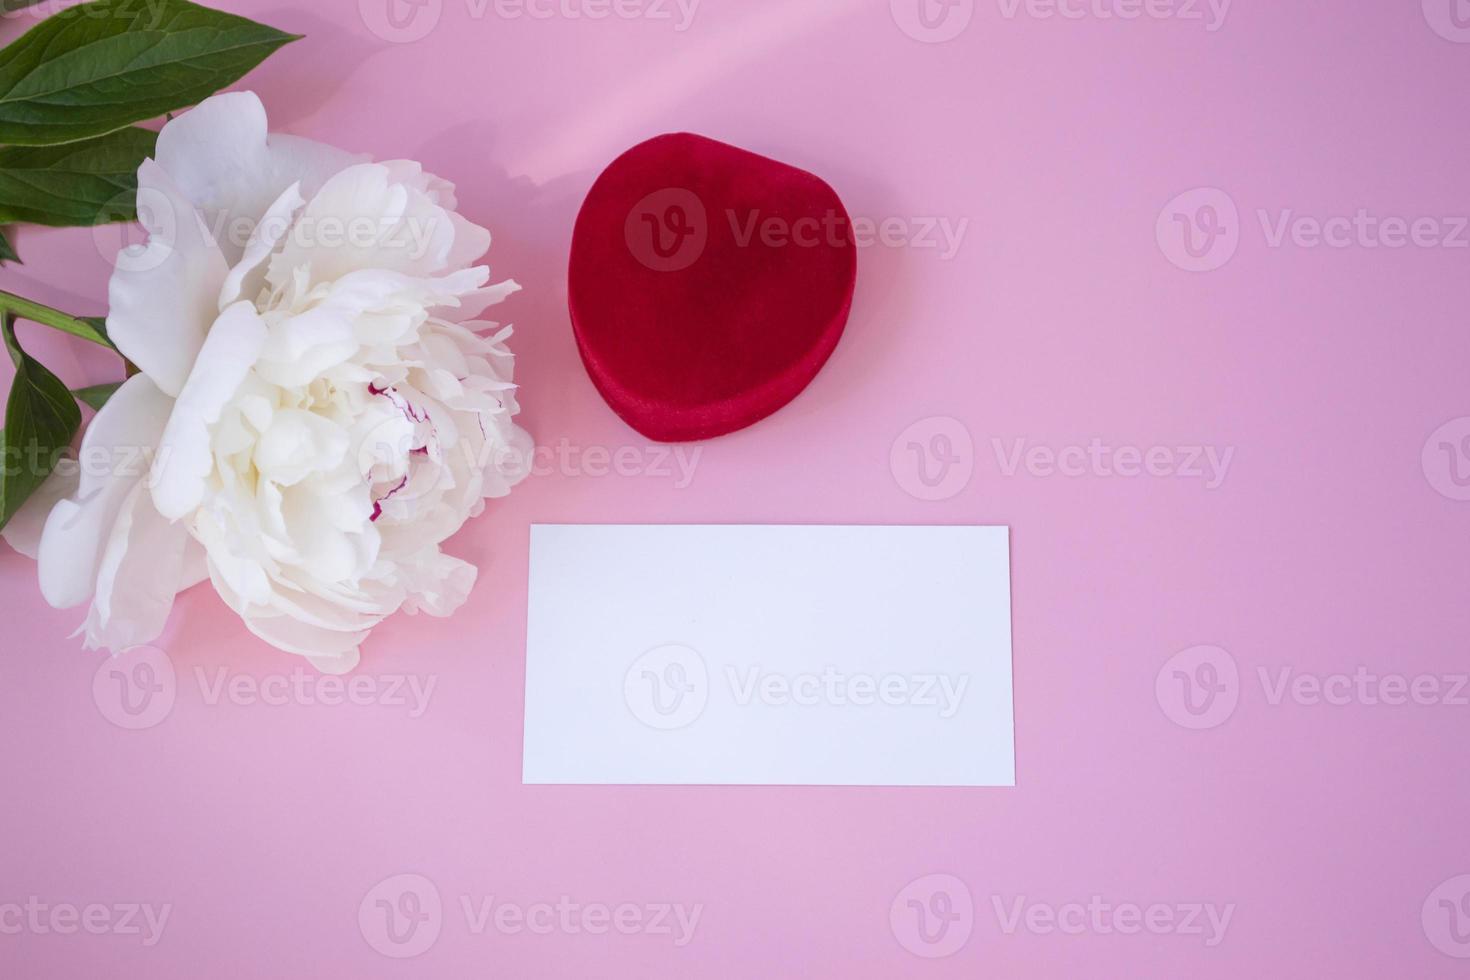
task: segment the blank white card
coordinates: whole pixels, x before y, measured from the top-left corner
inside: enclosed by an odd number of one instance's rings
[[[745,526],[600,526],[536,525],[531,535],[523,780],[535,784],[661,784],[1011,786],[1015,784],[1008,529],[1001,527]]]

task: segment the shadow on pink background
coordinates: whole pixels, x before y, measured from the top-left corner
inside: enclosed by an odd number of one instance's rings
[[[430,0],[387,21],[385,0],[285,6],[277,0],[222,0],[218,5],[309,36],[249,76],[279,128],[387,158],[411,157],[459,184],[463,212],[495,231],[491,268],[527,287],[500,311],[515,323],[524,423],[547,451],[539,474],[462,531],[452,549],[483,568],[470,607],[452,620],[395,618],[363,653],[377,704],[324,704],[300,662],[255,641],[206,588],[181,599],[152,680],[164,702],[152,727],[124,729],[101,660],[68,637],[80,615],[44,606],[28,559],[0,552],[7,653],[0,661],[0,975],[19,977],[471,977],[1453,977],[1470,969],[1470,843],[1464,763],[1470,568],[1470,245],[1465,102],[1470,36],[1443,2],[1229,4],[1071,0],[1068,19],[1043,2],[933,4],[928,28],[904,0],[702,0],[685,28],[674,0],[622,3],[640,16],[588,18],[598,0],[536,0],[537,19],[513,3]],[[999,523],[1012,526],[1018,786],[1015,790],[522,787],[520,775],[528,527],[533,522]],[[812,169],[837,187],[853,216],[900,221],[904,242],[863,249],[853,321],[828,367],[796,403],[752,429],[700,446],[687,479],[604,407],[578,362],[565,309],[566,254],[576,207],[602,165],[635,141],[685,128]],[[119,231],[22,232],[3,286],[84,314],[100,313]],[[108,358],[26,332],[72,383],[111,381]],[[108,906],[105,934],[58,934],[53,907]],[[169,911],[156,938],[115,928],[125,905]],[[630,447],[643,462],[634,476],[599,475],[598,453]],[[949,255],[939,228],[964,229]],[[249,691],[292,689],[277,705]]]

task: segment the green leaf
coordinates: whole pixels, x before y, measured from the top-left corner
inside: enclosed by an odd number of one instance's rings
[[[155,152],[157,133],[133,126],[95,139],[49,147],[7,147],[0,150],[0,223],[25,222],[59,227],[86,226],[136,218],[136,174],[141,163]]]
[[[206,8],[183,0],[95,0],[51,16],[0,52],[0,144],[33,146],[59,144],[92,138],[195,104],[241,78],[273,52],[297,37],[237,16]]]
[[[25,501],[47,478],[63,450],[70,444],[81,424],[81,412],[71,394],[62,382],[37,361],[21,350],[15,336],[12,319],[8,314],[0,317],[0,327],[7,347],[16,365],[16,372],[6,407],[5,427],[0,435],[0,528],[4,527]]]
[[[0,0],[0,13],[9,13],[21,10],[41,2],[41,0]]]
[[[0,229],[0,265],[11,262],[20,263],[19,257],[4,231]]]
[[[78,321],[91,330],[95,337],[86,337],[94,342],[99,342],[109,347],[113,346],[107,333],[105,317],[79,317]]]
[[[74,397],[95,410],[100,410],[121,385],[122,381],[113,383],[101,384],[73,390],[72,393]]]

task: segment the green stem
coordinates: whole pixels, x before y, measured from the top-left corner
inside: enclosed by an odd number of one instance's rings
[[[0,309],[0,340],[10,354],[12,361],[18,369],[21,363],[21,353],[18,342],[14,332],[14,315],[7,310]]]
[[[0,312],[47,326],[109,348],[114,349],[105,335],[91,324],[50,307],[24,298],[0,289]]]

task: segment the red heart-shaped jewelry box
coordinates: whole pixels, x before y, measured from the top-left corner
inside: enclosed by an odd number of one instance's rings
[[[834,350],[849,316],[856,278],[856,251],[847,214],[834,189],[813,174],[708,138],[682,133],[660,136],[632,148],[608,166],[591,188],[576,221],[570,256],[569,301],[572,324],[582,359],[598,391],[621,418],[649,439],[672,442],[710,438],[748,426],[782,408],[808,385]]]

